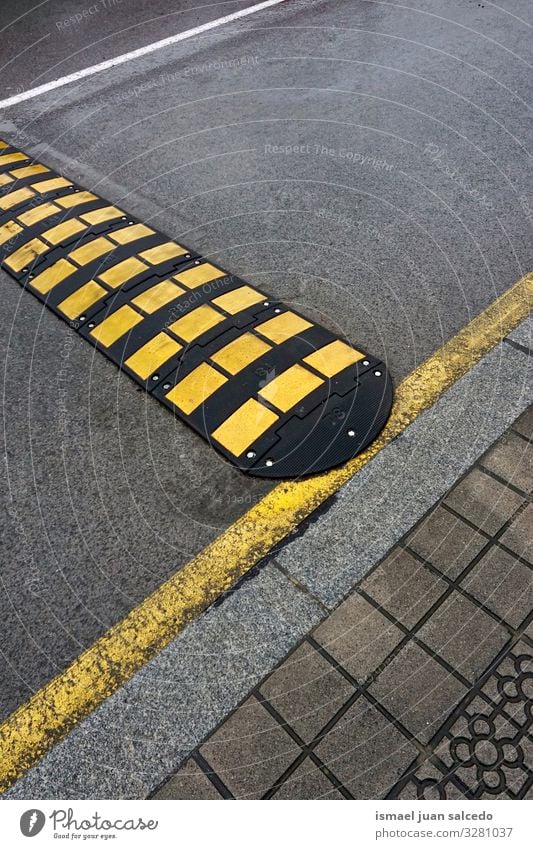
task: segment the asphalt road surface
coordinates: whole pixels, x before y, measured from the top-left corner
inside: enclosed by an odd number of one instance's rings
[[[529,145],[531,130],[531,6],[527,0],[508,0],[505,7],[462,0],[413,0],[409,5],[371,0],[290,0],[0,111],[0,135],[248,280],[285,300],[385,360],[396,383],[532,267],[533,180]],[[242,476],[9,278],[1,271],[5,489],[4,548],[0,602],[0,716],[6,716],[267,492],[272,484]],[[139,0],[28,3],[3,0],[0,13],[4,98],[243,8],[252,2],[170,3]]]

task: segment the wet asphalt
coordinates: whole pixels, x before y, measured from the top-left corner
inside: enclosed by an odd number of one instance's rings
[[[395,3],[354,0],[288,0],[283,4],[0,112],[0,135],[267,291],[278,296],[385,360],[396,383],[532,267],[532,221],[530,6],[526,0],[510,0],[505,10],[465,0],[412,0],[409,10]],[[5,477],[0,612],[0,716],[5,716],[267,492],[272,484],[243,477],[52,315],[2,271],[1,351]],[[1,57],[4,97],[226,14],[252,3],[78,2],[5,2],[0,7]]]

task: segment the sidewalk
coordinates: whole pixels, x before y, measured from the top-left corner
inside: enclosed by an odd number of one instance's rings
[[[276,799],[363,798],[532,798],[531,771],[533,744],[531,706],[533,691],[533,656],[531,548],[533,509],[531,505],[533,414],[531,407],[514,425],[330,615],[249,696],[153,796],[162,799],[272,798]]]

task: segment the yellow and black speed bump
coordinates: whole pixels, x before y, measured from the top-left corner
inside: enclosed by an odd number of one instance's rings
[[[376,358],[347,344],[334,334],[255,287],[230,274],[113,205],[0,141],[0,256],[2,268],[183,420],[242,471],[258,476],[280,478],[319,472],[352,458],[375,438],[387,420],[392,402],[392,385],[385,366]]]

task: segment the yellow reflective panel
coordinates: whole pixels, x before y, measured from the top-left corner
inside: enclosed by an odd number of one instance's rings
[[[324,383],[323,379],[301,366],[297,363],[275,378],[260,390],[258,394],[273,405],[284,412],[289,410],[318,387]]]
[[[337,340],[303,358],[303,361],[327,377],[332,377],[348,367],[363,359],[365,355],[341,341]]]
[[[17,219],[26,226],[30,227],[42,220],[55,214],[61,212],[59,207],[52,203],[43,203],[18,216]]]
[[[190,414],[229,379],[205,363],[202,363],[174,387],[166,396],[175,406],[186,414]]]
[[[154,234],[155,231],[143,224],[135,224],[108,234],[108,237],[119,244],[127,244],[131,242]]]
[[[30,157],[23,153],[19,152],[13,152],[15,153],[0,155],[0,167],[7,165],[13,162],[28,160]]]
[[[128,305],[124,305],[117,310],[102,321],[95,329],[91,331],[90,335],[106,348],[115,342],[143,320],[142,316]]]
[[[235,375],[252,362],[266,353],[271,350],[271,346],[262,340],[249,333],[245,333],[218,351],[209,358],[216,363],[216,364],[233,375]]]
[[[34,196],[34,192],[28,187],[24,187],[16,191],[13,191],[6,195],[0,198],[0,209],[8,209]]]
[[[243,452],[252,446],[255,441],[279,419],[277,415],[254,399],[249,399],[229,417],[212,433],[212,437],[216,440],[236,457],[240,456]]]
[[[37,183],[32,184],[32,188],[36,190],[37,192],[42,193],[50,191],[54,191],[61,188],[72,187],[72,181],[59,177],[37,182]]]
[[[99,275],[100,279],[113,288],[115,288],[144,271],[149,270],[147,266],[135,257],[130,257],[113,266],[108,270]]]
[[[24,267],[30,266],[36,257],[50,250],[50,246],[46,244],[36,237],[20,247],[4,259],[5,264],[13,270],[17,272],[21,271]]]
[[[7,174],[0,174],[0,186],[3,186],[8,184],[11,182],[13,182],[13,178],[11,177]]]
[[[115,249],[116,246],[104,237],[100,237],[84,244],[68,253],[68,257],[76,262],[81,266],[85,265],[101,256],[102,255]]]
[[[124,212],[113,206],[106,206],[80,215],[81,219],[92,225],[98,224],[124,216]]]
[[[313,326],[312,323],[289,311],[277,316],[257,326],[255,330],[276,344],[280,344]]]
[[[160,366],[182,350],[182,346],[164,332],[160,332],[139,349],[125,361],[125,364],[141,378],[146,380],[150,375],[157,371]]]
[[[31,165],[19,168],[10,171],[10,173],[14,178],[18,179],[22,179],[40,174],[49,172],[50,169],[43,165],[39,164]]]
[[[247,285],[224,294],[211,301],[220,308],[232,315],[237,313],[247,308],[264,300],[266,296]]]
[[[68,276],[77,271],[77,267],[64,259],[59,259],[58,261],[30,281],[30,285],[42,294],[46,294]]]
[[[58,305],[58,309],[62,311],[69,319],[73,319],[77,318],[107,294],[108,290],[105,289],[92,279],[70,295]]]
[[[49,229],[42,233],[42,237],[54,245],[60,244],[63,241],[74,235],[87,229],[87,225],[84,224],[76,219],[71,219],[64,222]]]
[[[2,140],[0,140],[0,149],[5,149],[9,147],[9,144]]]
[[[225,320],[225,316],[217,312],[208,305],[204,304],[195,309],[170,325],[169,329],[178,336],[188,342],[190,342],[197,338],[219,323]]]
[[[187,249],[173,242],[167,242],[167,243],[148,249],[140,253],[140,257],[153,265],[169,260],[187,253]]]
[[[131,300],[134,304],[148,314],[152,314],[178,297],[186,291],[176,284],[169,280],[164,280],[148,289]]]
[[[4,225],[0,227],[0,245],[4,244],[19,233],[24,229],[18,225],[15,221],[9,221]]]
[[[100,200],[97,196],[90,192],[86,191],[82,191],[58,198],[54,201],[64,208],[70,208],[77,205],[91,201]]]
[[[190,268],[173,277],[191,290],[203,284],[222,277],[226,276],[227,272],[224,271],[209,263],[204,263]]]

